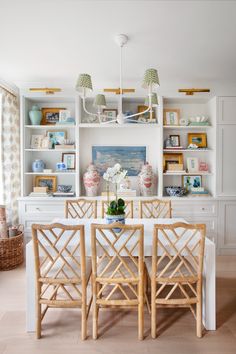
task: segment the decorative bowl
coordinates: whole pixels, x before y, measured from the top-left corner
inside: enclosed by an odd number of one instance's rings
[[[72,185],[58,185],[58,191],[60,192],[67,193],[71,191],[72,187]]]
[[[180,197],[184,196],[187,192],[187,191],[184,187],[176,186],[167,186],[169,187],[165,187],[166,192],[169,196]]]

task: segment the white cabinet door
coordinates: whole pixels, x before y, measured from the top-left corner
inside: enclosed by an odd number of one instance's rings
[[[235,177],[236,173],[236,152],[234,146],[235,139],[236,135],[236,125],[218,125],[217,148],[217,196],[227,196],[236,197],[236,181]]]
[[[230,97],[219,97],[218,106],[218,124],[236,124],[236,97],[232,97],[234,96]]]
[[[218,227],[219,231],[218,236],[219,234],[219,240],[220,254],[236,255],[236,201],[222,201],[220,202],[219,213],[219,223]]]

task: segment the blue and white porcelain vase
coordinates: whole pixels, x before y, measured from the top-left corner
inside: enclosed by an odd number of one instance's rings
[[[43,172],[44,168],[45,168],[45,164],[42,160],[38,159],[36,160],[32,163],[32,171],[35,172]]]
[[[122,224],[125,224],[125,214],[117,215],[110,215],[106,214],[106,224],[110,224],[118,222]],[[119,228],[114,228],[113,231],[118,233],[122,230]]]
[[[40,125],[41,123],[42,117],[42,113],[40,108],[38,107],[40,106],[34,105],[29,112],[29,114],[30,120],[32,125]]]

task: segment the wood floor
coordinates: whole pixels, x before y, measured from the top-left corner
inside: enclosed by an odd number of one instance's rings
[[[43,338],[36,341],[34,335],[25,332],[25,271],[23,267],[7,272],[0,272],[0,354],[72,354],[76,353],[105,354],[125,353],[146,354],[154,353],[195,354],[236,354],[236,257],[229,256],[225,257],[217,257],[217,332],[205,332],[203,339],[198,339],[195,335],[195,322],[190,311],[166,309],[158,311],[159,329],[159,337],[155,340],[151,339],[150,332],[150,320],[149,315],[145,313],[145,321],[146,339],[140,343],[137,338],[137,312],[100,311],[99,318],[100,338],[96,341],[91,340],[91,318],[89,322],[89,339],[83,343],[80,339],[80,312],[75,310],[49,310],[45,318],[43,328]]]

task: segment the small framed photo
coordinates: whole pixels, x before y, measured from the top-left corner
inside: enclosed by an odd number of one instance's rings
[[[180,110],[178,109],[164,109],[164,125],[179,125],[180,114]]]
[[[42,108],[42,120],[41,125],[54,125],[59,122],[60,112],[60,111],[65,110],[67,109],[63,108]]]
[[[63,123],[67,122],[68,118],[72,117],[71,116],[71,114],[69,110],[63,109],[64,110],[60,110],[59,113],[59,123]]]
[[[207,146],[207,134],[205,133],[188,133],[188,145],[193,144],[197,145],[200,148],[206,148]]]
[[[75,153],[62,153],[62,162],[66,164],[67,168],[67,170],[75,170],[76,166],[76,160]]]
[[[189,157],[191,158],[187,158],[187,169],[189,173],[195,173],[199,172],[199,159],[194,157]]]
[[[163,169],[164,171],[168,169],[169,164],[182,164],[183,166],[183,154],[181,153],[176,153],[178,154],[172,153],[164,153],[163,158]]]
[[[32,135],[31,138],[31,148],[34,149],[38,149],[42,148],[42,144],[44,137],[44,135]]]
[[[47,132],[47,136],[50,140],[51,145],[54,150],[55,146],[56,145],[63,145],[65,140],[67,136],[65,131],[59,130],[61,131],[49,131]]]
[[[173,147],[179,147],[180,145],[180,135],[170,135],[170,137],[171,143]]]
[[[202,187],[202,177],[199,175],[184,175],[183,178],[183,186],[187,191],[191,191],[191,188],[195,188]]]
[[[35,187],[47,187],[48,192],[56,192],[57,188],[57,177],[55,176],[42,176],[40,175],[35,177]]]
[[[116,109],[103,109],[103,115],[105,115],[107,119],[108,120],[112,120],[116,118],[118,114],[118,110]]]

